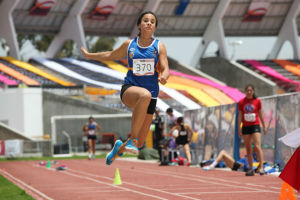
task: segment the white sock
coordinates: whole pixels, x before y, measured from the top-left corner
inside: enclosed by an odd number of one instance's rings
[[[90,159],[92,155],[90,154],[88,156]]]
[[[219,162],[214,161],[210,166],[211,168],[215,168],[218,163]]]

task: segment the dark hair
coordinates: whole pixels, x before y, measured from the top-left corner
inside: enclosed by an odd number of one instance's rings
[[[93,119],[93,120],[95,119],[91,116],[90,115],[89,120]]]
[[[177,122],[179,125],[183,123],[183,117],[178,117],[177,120]]]
[[[250,86],[252,88],[254,92],[253,95],[253,99],[256,99],[257,97],[255,93],[255,89],[253,85],[252,84],[248,84],[245,88],[245,92]]]
[[[167,113],[171,112],[172,114],[173,110],[171,107],[166,110]]]
[[[157,17],[154,13],[150,11],[145,11],[147,12],[143,12],[142,15],[141,13],[137,21],[137,25],[138,27],[141,23],[143,16],[147,14],[150,14],[154,16],[156,20],[155,27],[159,26],[158,25],[158,21]],[[138,35],[140,36],[140,31]]]

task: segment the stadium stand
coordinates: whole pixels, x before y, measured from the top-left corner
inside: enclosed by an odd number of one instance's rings
[[[6,61],[4,61],[0,59],[0,71],[2,71],[11,76],[19,80],[28,85],[41,85],[37,81],[11,68],[4,64],[2,63]]]
[[[263,65],[263,64],[258,61],[254,60],[244,60],[239,63],[243,64],[249,68],[253,69],[254,70],[259,73],[263,74],[267,77],[268,77],[273,81],[277,83],[278,87],[282,88],[284,91],[289,92],[299,91],[300,82],[297,82],[286,77],[282,75],[275,70],[268,66]]]
[[[51,81],[43,82],[39,82],[43,85],[48,84],[55,85],[55,83],[56,83],[63,86],[72,86],[75,84],[67,82],[56,77],[28,63],[21,61],[18,60],[8,56],[6,57],[0,57],[0,58],[9,62],[19,67],[29,71],[47,79]]]
[[[176,75],[187,78],[193,80],[197,81],[197,82],[206,84],[218,89],[222,91],[228,95],[230,97],[236,102],[237,102],[245,96],[242,92],[234,88],[229,87],[225,85],[222,85],[205,78],[197,76],[194,76],[179,72],[172,70],[170,70],[170,74],[172,75]]]
[[[296,81],[299,81],[299,77],[296,75],[291,71],[287,69],[282,65],[279,63],[286,62],[283,60],[261,60],[258,62],[262,63],[262,64],[270,67],[283,76],[284,76],[289,79]]]
[[[85,84],[89,85],[96,86],[104,87],[110,89],[115,89],[120,90],[121,86],[121,85],[105,83],[103,82],[93,80],[82,75],[71,70],[56,62],[43,58],[31,58],[36,62],[38,62],[43,65],[64,75],[79,80],[77,81],[81,81],[81,84]]]
[[[46,78],[28,70],[29,69],[22,68],[2,58],[1,57],[0,62],[14,70],[34,80],[40,84],[38,85],[49,85],[58,84],[52,81]]]
[[[81,67],[73,63],[67,62],[65,60],[61,59],[50,59],[53,61],[58,63],[71,70],[88,78],[93,80],[100,81],[107,83],[118,84],[122,84],[123,81],[119,79],[115,78],[111,76],[108,76],[103,73],[100,73],[98,70],[98,73],[94,73],[91,69],[87,69],[86,67]]]
[[[217,89],[211,86],[191,80],[187,78],[179,76],[173,75],[171,75],[168,81],[168,82],[173,83],[177,83],[191,87],[200,89],[204,92],[206,93],[214,99],[220,104],[229,104],[234,103],[234,101],[224,93]]]
[[[285,69],[293,74],[297,75],[295,76],[290,77],[290,79],[299,81],[300,73],[300,65],[287,60],[282,60],[274,59],[273,61],[284,68]]]
[[[0,80],[3,84],[8,85],[18,85],[18,82],[12,79],[10,79],[6,76],[2,74],[4,72],[0,72]]]

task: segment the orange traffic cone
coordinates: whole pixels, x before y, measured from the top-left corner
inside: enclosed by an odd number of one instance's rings
[[[294,193],[294,189],[287,183],[283,181],[283,182],[280,195],[279,200],[296,200],[295,194]]]

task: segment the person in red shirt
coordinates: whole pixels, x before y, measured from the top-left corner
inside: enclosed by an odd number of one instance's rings
[[[259,117],[263,126],[263,131],[265,135],[266,133],[265,122],[262,113],[261,99],[257,98],[255,94],[255,90],[253,85],[247,85],[245,89],[246,97],[239,102],[239,113],[238,118],[239,136],[243,136],[244,144],[246,148],[247,156],[250,170],[246,172],[246,176],[253,176],[254,174],[253,166],[252,147],[252,139],[254,144],[254,149],[258,155],[259,165],[257,171],[262,175],[264,174],[263,167],[263,153],[261,147],[261,131]],[[240,126],[242,122],[242,130]]]

